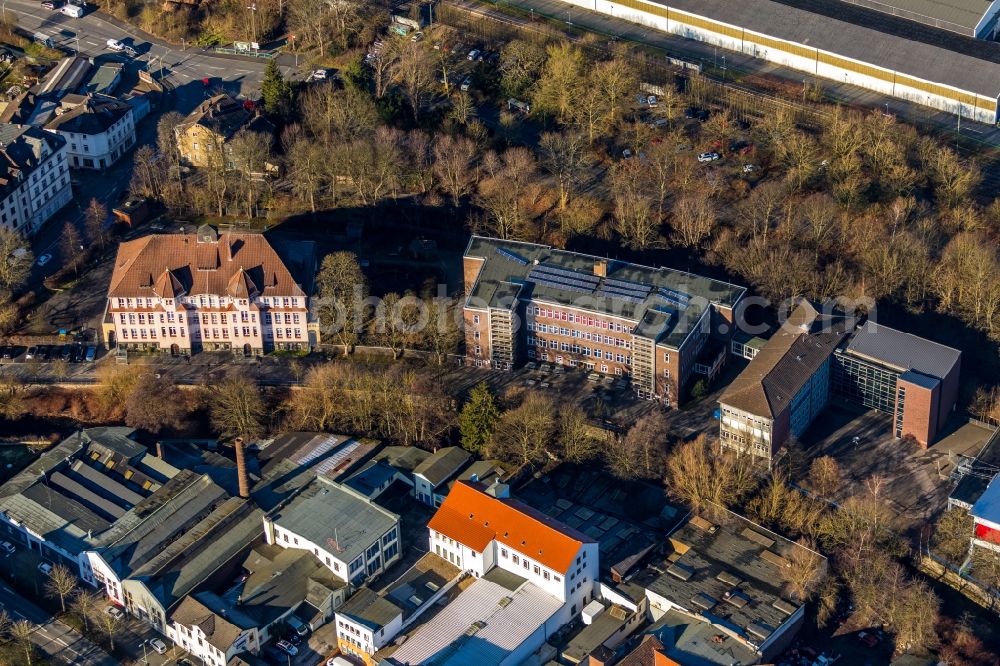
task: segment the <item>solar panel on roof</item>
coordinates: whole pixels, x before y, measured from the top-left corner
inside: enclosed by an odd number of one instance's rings
[[[648,293],[652,288],[652,286],[647,284],[628,280],[622,280],[614,278],[605,278],[605,284],[608,285],[618,286],[629,289],[635,288],[636,289],[643,289]]]
[[[658,293],[667,299],[679,303],[680,305],[685,306],[690,302],[690,296],[682,292],[667,288],[662,287],[658,289]]]
[[[527,259],[514,252],[501,247],[499,247],[495,249],[498,254],[505,258],[521,265],[526,265],[529,263]]]
[[[600,278],[592,273],[586,273],[563,268],[549,264],[542,264],[536,265],[533,270],[547,273],[558,276],[581,280],[595,285],[599,282]]]
[[[545,274],[537,274],[533,271],[528,277],[537,284],[544,286],[581,293],[591,293],[592,289],[588,286],[583,286],[576,284],[571,284],[567,281],[561,280]]]
[[[615,298],[636,303],[642,303],[644,299],[640,297],[621,293],[608,292],[603,289],[595,292],[594,296],[601,298]]]

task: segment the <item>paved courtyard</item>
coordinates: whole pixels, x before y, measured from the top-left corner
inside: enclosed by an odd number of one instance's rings
[[[926,450],[895,438],[892,433],[891,415],[840,406],[830,406],[800,438],[808,460],[827,455],[834,457],[844,471],[845,483],[831,500],[838,501],[863,491],[863,483],[876,474],[885,477],[885,501],[896,515],[900,529],[914,536],[913,531],[933,520],[944,507],[952,485],[949,474],[957,463],[959,455],[976,455],[991,434],[987,429],[954,418],[948,425],[942,438]]]

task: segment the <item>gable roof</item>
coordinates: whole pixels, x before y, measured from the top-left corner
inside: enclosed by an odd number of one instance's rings
[[[84,96],[80,95],[68,95],[63,98],[55,116],[45,124],[45,130],[79,133],[89,135],[101,134],[107,131],[116,123],[132,111],[131,106],[112,97],[97,94]]]
[[[726,389],[718,399],[721,404],[756,415],[775,418],[789,407],[793,398],[819,368],[832,354],[847,332],[847,322],[841,318],[822,317],[809,303],[802,303],[743,371]]]
[[[215,96],[203,102],[178,125],[175,131],[185,131],[196,124],[206,128],[226,140],[230,139],[241,129],[245,128],[249,130],[268,134],[273,133],[274,127],[262,116],[255,116],[238,100],[227,94],[223,93]]]
[[[201,598],[210,603],[218,597],[210,593],[200,593],[202,594],[185,596],[172,613],[170,618],[172,622],[189,627],[197,626],[205,635],[208,643],[225,654],[244,630],[253,628],[254,623],[242,613],[225,610],[221,601],[211,604],[222,611],[214,610],[197,597]]]
[[[444,447],[433,454],[415,467],[413,471],[414,475],[420,475],[427,479],[435,488],[443,483],[460,470],[471,458],[471,454],[458,447]]]
[[[427,526],[478,552],[483,552],[490,542],[495,540],[543,564],[550,569],[566,574],[583,543],[595,543],[589,537],[515,500],[497,498],[482,491],[482,485],[461,481],[456,483]]]
[[[263,234],[243,233],[225,233],[212,240],[201,238],[196,234],[154,234],[120,244],[107,297],[170,297],[168,293],[211,294],[247,298],[244,294],[267,296],[304,296],[311,288],[311,276],[314,271],[314,243],[307,241],[273,244]]]

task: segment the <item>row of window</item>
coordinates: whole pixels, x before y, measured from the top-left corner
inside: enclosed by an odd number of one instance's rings
[[[559,342],[554,340],[549,340],[537,339],[529,336],[526,343],[530,346],[536,346],[540,349],[550,349],[579,354],[585,357],[592,357],[598,359],[605,359],[615,361],[620,364],[631,365],[631,357],[622,353],[616,353],[599,349],[582,346],[576,343]]]
[[[620,332],[631,332],[633,326],[620,323],[622,322],[604,320],[585,315],[578,315],[571,312],[551,310],[543,307],[535,306],[528,308],[529,313],[539,318],[549,318],[557,320],[565,321],[595,328]]]
[[[528,322],[527,329],[530,332],[534,332],[554,334],[596,342],[610,346],[614,346],[629,349],[631,348],[631,342],[628,340],[591,332],[545,324]]]
[[[200,296],[179,299],[180,303],[195,305],[203,308],[208,307],[216,308],[234,305],[245,307],[249,305],[248,299],[236,299],[214,295],[198,295]],[[258,300],[261,305],[272,307],[305,307],[304,299],[293,297],[263,297]],[[127,298],[117,298],[117,308],[143,307],[152,308],[160,303],[160,298],[145,297]],[[172,299],[164,299],[163,304],[168,305],[172,304]]]

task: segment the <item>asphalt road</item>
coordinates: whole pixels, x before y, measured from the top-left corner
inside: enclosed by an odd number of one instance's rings
[[[71,664],[77,666],[117,666],[119,662],[68,626],[50,617],[47,613],[16,593],[5,584],[0,583],[0,606],[9,612],[13,620],[28,619],[36,628],[32,640],[44,654],[55,664]]]
[[[211,88],[223,88],[232,93],[253,96],[259,89],[267,60],[224,55],[197,47],[187,47],[169,44],[90,7],[87,14],[80,18],[74,18],[43,8],[33,0],[6,0],[4,4],[7,14],[13,14],[19,26],[31,32],[42,32],[50,36],[59,48],[69,51],[77,51],[89,57],[113,53],[106,48],[107,39],[116,39],[136,49],[138,55],[135,59],[159,78],[161,74],[176,87],[178,98],[177,110],[183,113],[190,111],[204,96],[202,79],[209,78]],[[283,73],[289,78],[298,77],[298,71],[291,57],[287,56],[278,61]]]

